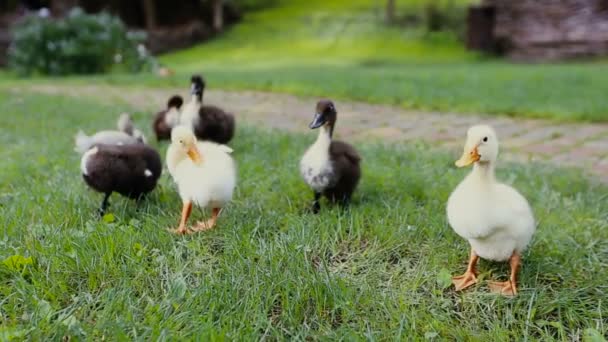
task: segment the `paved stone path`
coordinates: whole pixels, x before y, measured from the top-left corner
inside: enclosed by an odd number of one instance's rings
[[[391,106],[336,100],[335,104],[339,113],[337,136],[355,140],[376,139],[392,142],[422,141],[434,146],[452,149],[456,155],[461,152],[467,128],[471,125],[479,123],[490,124],[495,128],[501,142],[501,155],[504,159],[522,161],[534,160],[548,162],[558,166],[579,167],[595,178],[608,183],[608,124],[593,124],[583,123],[563,124],[542,120],[517,119],[504,117],[413,111]],[[282,94],[247,91],[234,92],[208,90],[205,94],[205,103],[218,105],[235,113],[239,121],[293,131],[308,131],[307,126],[313,115],[316,98],[305,98]],[[104,101],[122,102],[154,113],[164,107],[169,96],[176,93],[176,89],[138,89],[107,86],[33,85],[26,88],[30,91],[75,96],[103,97]],[[185,95],[185,89],[179,92]]]

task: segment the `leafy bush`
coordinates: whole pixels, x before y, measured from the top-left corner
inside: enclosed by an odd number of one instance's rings
[[[424,19],[425,29],[427,32],[446,31],[453,32],[460,35],[464,32],[466,24],[466,7],[461,4],[456,4],[452,1],[429,1],[426,5],[424,11]]]
[[[466,25],[466,13],[468,5],[476,0],[413,0],[409,2],[404,1],[398,3],[397,13],[394,14],[397,19],[394,23],[403,26],[420,27],[426,32],[451,32],[457,36],[462,37],[465,31]]]
[[[145,33],[128,32],[124,25],[119,18],[106,13],[91,15],[84,13],[80,8],[75,8],[63,19],[52,19],[45,15],[31,16],[15,27],[13,33],[13,42],[9,51],[9,66],[21,75],[38,74],[57,75],[99,73],[116,70],[133,72],[137,72],[149,67],[154,63],[153,59],[148,53],[143,44]]]

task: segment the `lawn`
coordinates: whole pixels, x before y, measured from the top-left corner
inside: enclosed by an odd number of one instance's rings
[[[116,195],[111,198],[111,214],[101,220],[94,214],[102,196],[87,189],[79,174],[79,158],[73,150],[72,136],[79,127],[88,131],[113,126],[115,116],[125,108],[98,100],[0,92],[0,110],[3,114],[0,156],[0,340],[58,340],[65,336],[86,340],[138,340],[213,339],[217,340],[302,339],[392,340],[396,338],[451,340],[579,340],[584,336],[604,336],[608,333],[606,295],[608,248],[608,188],[586,182],[578,173],[535,165],[501,164],[498,177],[518,187],[530,201],[539,222],[538,232],[524,257],[519,296],[511,300],[488,293],[486,283],[459,294],[449,288],[449,275],[464,271],[469,246],[447,226],[444,205],[451,190],[467,172],[453,168],[454,157],[422,146],[387,146],[372,142],[357,145],[364,159],[363,180],[349,211],[324,206],[321,215],[312,215],[305,210],[312,196],[298,175],[297,161],[315,134],[293,135],[240,125],[233,146],[240,176],[234,200],[212,232],[179,238],[164,230],[177,224],[181,203],[170,178],[164,173],[158,188],[140,207]],[[506,265],[481,262],[482,279],[506,276]],[[134,111],[140,127],[149,128],[150,113]],[[195,220],[204,215],[195,211]]]
[[[344,100],[348,99],[390,104],[413,109],[552,119],[558,121],[579,121],[608,122],[608,64],[606,60],[548,64],[519,64],[466,51],[458,34],[447,32],[426,33],[422,28],[423,22],[415,22],[408,25],[388,26],[384,24],[382,2],[367,0],[278,0],[276,6],[246,14],[243,20],[212,41],[159,57],[160,62],[177,72],[174,77],[160,78],[151,74],[136,75],[114,74],[95,78],[95,82],[150,86],[185,86],[191,73],[204,73],[210,87],[237,90],[255,89],[311,96],[324,96]],[[398,1],[400,16],[405,17],[422,14],[425,0]],[[463,16],[466,5],[474,0],[437,1],[454,17]],[[61,78],[61,82],[90,83],[93,79],[86,77]],[[0,83],[12,76],[0,72]],[[37,82],[58,82],[58,79],[38,79]]]
[[[210,86],[234,89],[258,89],[307,95],[336,97],[399,105],[407,108],[557,119],[561,121],[608,121],[608,104],[605,95],[608,91],[608,65],[605,61],[551,64],[518,64],[482,56],[467,51],[454,33],[425,33],[419,25],[390,27],[383,24],[383,10],[379,2],[362,0],[352,1],[347,0],[313,1],[282,1],[275,7],[248,15],[243,21],[217,39],[183,51],[161,56],[160,61],[174,69],[183,80],[191,72],[202,72],[208,76]],[[422,1],[397,1],[402,15],[419,13]],[[449,12],[463,13],[464,5],[473,1],[458,0]],[[132,78],[119,78],[123,82],[141,82]],[[155,80],[150,83],[168,82]]]

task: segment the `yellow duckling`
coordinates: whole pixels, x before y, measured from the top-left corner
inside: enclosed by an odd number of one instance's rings
[[[172,232],[182,234],[214,228],[221,209],[231,201],[236,182],[236,166],[230,154],[233,150],[229,147],[211,142],[201,142],[197,140],[191,128],[187,126],[177,126],[171,132],[171,144],[167,151],[166,160],[169,172],[176,183],[183,203],[182,215],[178,228]],[[212,209],[212,216],[210,220],[200,222],[189,230],[186,225],[194,203],[199,207]]]

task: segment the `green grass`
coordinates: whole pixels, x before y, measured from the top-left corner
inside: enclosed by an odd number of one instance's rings
[[[467,51],[454,33],[425,33],[419,25],[389,27],[383,24],[383,9],[380,2],[365,0],[289,0],[282,0],[277,6],[246,15],[243,21],[212,41],[160,57],[160,61],[176,71],[176,77],[163,79],[153,75],[111,75],[95,78],[82,77],[40,80],[35,82],[103,82],[113,84],[186,87],[191,73],[204,73],[210,87],[237,90],[254,89],[310,96],[391,104],[414,109],[552,119],[558,121],[581,121],[608,122],[608,65],[606,61],[546,64],[521,64],[485,57]],[[420,13],[425,1],[398,1],[400,14]],[[454,10],[460,10],[473,0],[453,0]],[[11,74],[0,74],[0,84],[12,85]],[[451,1],[438,1],[445,4]]]
[[[580,340],[583,335],[607,335],[605,300],[608,252],[608,188],[585,182],[579,174],[535,165],[500,165],[499,177],[518,187],[530,201],[540,225],[524,261],[518,298],[509,299],[488,293],[485,283],[457,295],[448,285],[449,275],[464,271],[469,246],[446,225],[445,200],[466,172],[452,167],[453,157],[421,146],[385,146],[373,143],[357,144],[364,158],[362,182],[349,212],[325,206],[319,216],[305,213],[312,196],[298,175],[297,162],[313,135],[290,135],[240,126],[233,144],[240,178],[233,203],[228,207],[215,230],[194,236],[175,237],[164,230],[177,224],[181,203],[170,178],[164,173],[158,188],[140,207],[116,195],[111,198],[113,220],[101,220],[94,214],[102,196],[86,188],[79,174],[79,158],[72,150],[72,136],[79,127],[88,131],[112,126],[117,113],[126,109],[92,100],[24,94],[11,96],[0,91],[0,110],[3,114],[0,156],[0,336],[1,340],[58,340],[67,335],[84,340],[165,340],[186,339],[246,340],[271,339],[378,340],[434,338],[441,340]],[[506,276],[506,265],[481,262],[480,269],[483,280]],[[139,127],[148,128],[149,114],[134,111]],[[195,210],[194,220],[203,216]]]
[[[248,15],[245,20],[216,40],[161,57],[161,62],[176,70],[184,82],[189,73],[202,72],[208,76],[210,86],[234,89],[257,89],[394,104],[416,109],[483,113],[524,117],[548,118],[563,121],[608,121],[608,105],[605,95],[608,91],[608,64],[604,62],[542,65],[526,65],[485,58],[466,51],[457,37],[448,33],[425,34],[419,27],[387,27],[382,24],[382,8],[378,2],[360,0],[302,1],[282,1],[280,6]],[[421,6],[422,2],[402,2],[402,14]],[[461,7],[472,1],[460,0],[455,4]],[[133,82],[128,77],[122,82]]]

